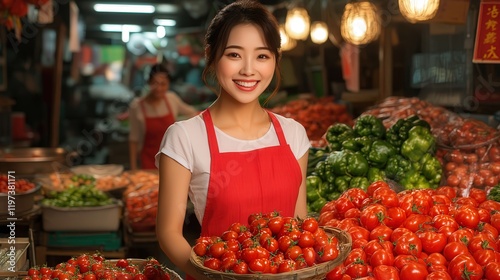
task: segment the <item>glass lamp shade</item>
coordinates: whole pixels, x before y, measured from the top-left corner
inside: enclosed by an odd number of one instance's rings
[[[310,20],[309,16],[307,12],[304,8],[295,7],[287,12],[285,24],[285,29],[289,37],[296,40],[306,40],[309,35],[310,24]]]
[[[290,38],[287,34],[284,27],[282,26],[280,26],[279,31],[280,31],[281,43],[281,50],[283,51],[287,51],[292,49],[295,48],[295,47],[297,43],[294,39]]]
[[[434,18],[437,13],[440,4],[440,0],[399,0],[399,9],[404,18],[413,23],[421,21],[425,21]]]
[[[311,28],[311,32],[310,34],[312,42],[317,44],[321,44],[325,42],[328,38],[328,28],[325,22],[319,21],[317,21],[312,23]]]
[[[372,3],[367,1],[355,2],[346,4],[341,20],[341,36],[348,42],[355,45],[364,45],[378,39],[381,31],[381,20],[376,6]]]

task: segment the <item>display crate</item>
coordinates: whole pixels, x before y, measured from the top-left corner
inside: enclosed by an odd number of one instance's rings
[[[0,261],[0,276],[11,276],[14,274],[22,273],[22,271],[26,271],[28,248],[30,245],[29,238],[16,238],[12,239],[4,238],[0,238],[0,251],[8,250],[1,254],[0,259],[7,256],[7,259]],[[15,254],[13,257],[15,264],[10,263],[8,262],[12,261],[9,255],[11,252],[11,246],[15,247]]]
[[[62,232],[109,232],[119,230],[123,204],[120,200],[115,200],[113,204],[103,206],[89,207],[59,207],[42,205],[42,213],[43,227],[44,231],[51,232],[61,231]]]
[[[56,247],[75,248],[79,247],[94,248],[101,251],[114,251],[119,250],[122,246],[122,235],[120,230],[115,232],[84,233],[64,232],[45,232],[42,236],[41,244],[45,246],[54,248]]]

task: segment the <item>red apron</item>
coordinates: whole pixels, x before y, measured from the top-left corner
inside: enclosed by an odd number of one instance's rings
[[[281,215],[293,217],[295,212],[295,208],[302,177],[300,167],[285,138],[281,126],[275,116],[269,112],[271,119],[279,140],[280,145],[243,152],[230,152],[220,153],[214,127],[209,110],[204,110],[203,115],[207,131],[211,157],[211,166],[206,205],[201,228],[201,236],[220,236],[233,222],[247,223],[249,215],[255,213],[269,213],[275,211],[279,211]]]
[[[155,156],[159,150],[159,147],[163,138],[165,132],[167,128],[175,122],[175,118],[172,111],[166,96],[164,98],[168,111],[167,115],[156,117],[148,117],[144,104],[144,101],[141,101],[141,107],[145,122],[145,132],[144,141],[140,156],[141,162],[141,169],[156,169],[155,162]]]

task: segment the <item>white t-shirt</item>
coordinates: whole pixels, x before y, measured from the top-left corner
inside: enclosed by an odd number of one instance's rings
[[[156,165],[159,166],[159,156],[161,152],[175,160],[180,164],[191,171],[192,175],[189,192],[189,197],[194,206],[194,212],[199,222],[201,223],[205,209],[210,173],[210,152],[205,124],[201,114],[190,119],[177,122],[168,128],[161,143],[159,152],[156,156]],[[266,147],[279,145],[279,141],[273,125],[271,125],[269,130],[263,137],[253,140],[241,140],[228,135],[216,127],[215,130],[220,152],[248,151]],[[304,128],[301,124],[290,118],[286,118],[280,115],[275,114],[282,128],[285,138],[293,153],[296,159],[301,158],[309,149],[311,145]]]

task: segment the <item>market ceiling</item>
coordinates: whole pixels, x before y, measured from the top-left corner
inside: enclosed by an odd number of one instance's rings
[[[140,25],[143,31],[156,32],[156,26],[153,21],[155,18],[172,19],[176,21],[176,26],[167,30],[167,36],[179,33],[187,33],[201,31],[205,30],[210,21],[218,10],[229,3],[234,2],[231,0],[150,0],[143,2],[139,2],[136,0],[76,0],[81,20],[84,24],[85,28],[85,39],[103,42],[117,41],[121,40],[121,35],[117,33],[102,32],[99,27],[103,24],[121,24]],[[151,4],[155,6],[155,12],[151,14],[119,13],[98,12],[94,11],[94,5],[98,3],[105,4]],[[286,6],[294,2],[287,0],[259,0],[274,11],[282,9],[286,12]],[[302,2],[313,11],[318,10],[319,14],[319,8],[313,8],[312,5],[319,5],[320,1],[330,1],[328,0],[307,0]],[[339,4],[344,5],[346,1],[342,0],[335,0],[335,5]]]
[[[225,0],[151,0],[142,2],[131,0],[80,0],[76,2],[79,9],[80,15],[85,27],[85,36],[87,39],[101,41],[114,38],[121,38],[119,34],[106,33],[99,30],[102,24],[119,24],[140,25],[143,31],[149,31],[153,32],[157,29],[153,21],[155,18],[172,19],[176,21],[175,27],[170,29],[168,34],[203,30],[213,16],[214,12],[224,5],[233,1]],[[118,13],[98,12],[94,11],[94,5],[98,3],[107,4],[150,4],[156,7],[154,14]],[[261,2],[268,5],[276,5],[284,0],[262,0]]]

